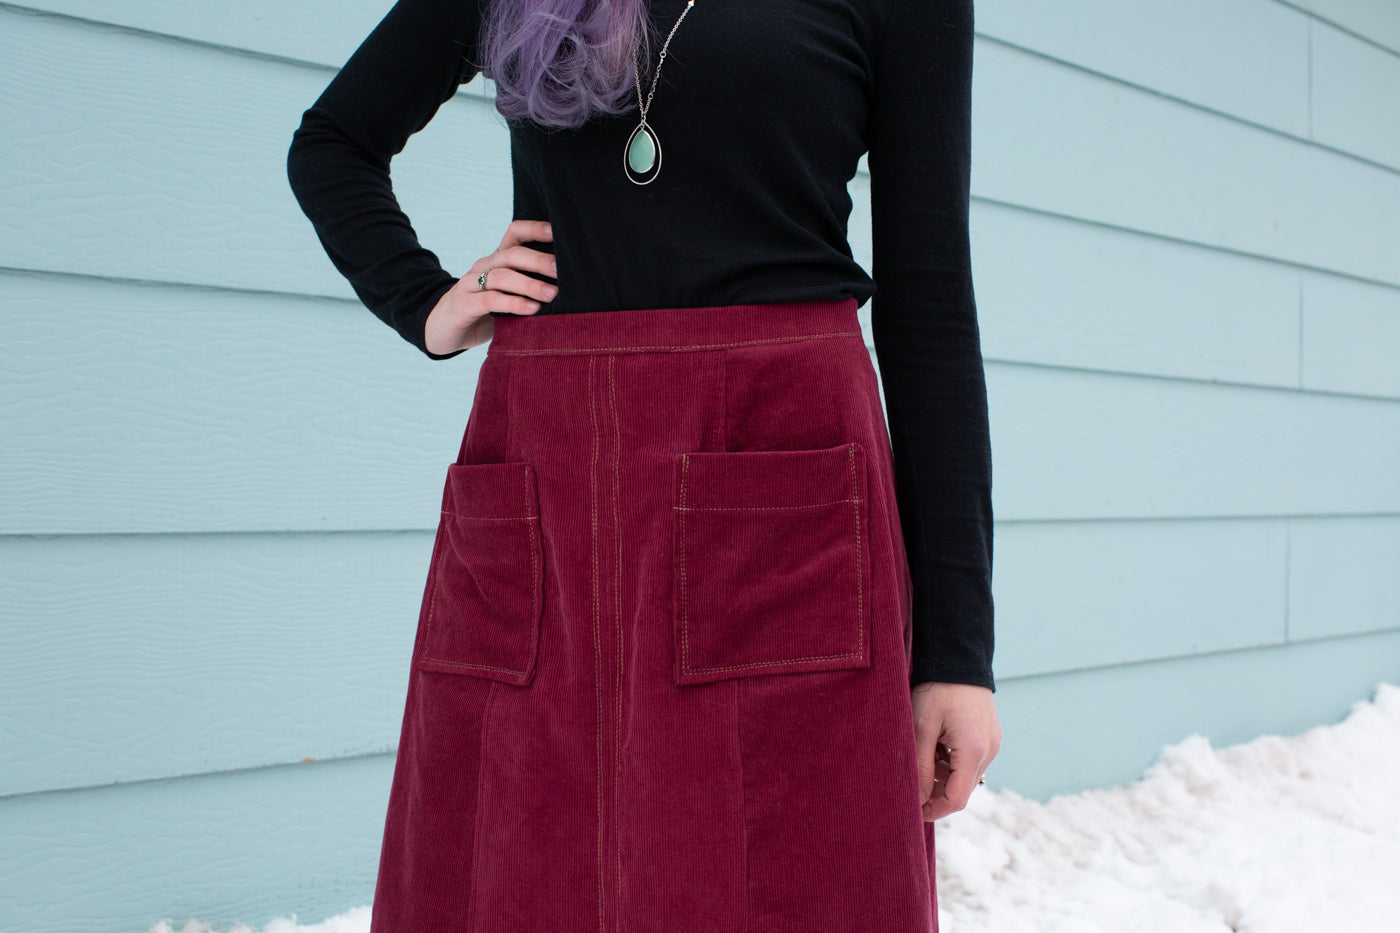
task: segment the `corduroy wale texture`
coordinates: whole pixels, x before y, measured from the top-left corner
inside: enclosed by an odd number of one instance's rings
[[[930,933],[937,930],[933,824],[921,818],[910,693],[911,583],[896,504],[890,444],[874,371],[852,299],[829,301],[496,317],[457,460],[447,467],[441,517],[420,612],[373,908],[372,932],[667,933]]]

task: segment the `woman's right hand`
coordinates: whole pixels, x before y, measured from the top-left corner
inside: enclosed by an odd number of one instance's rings
[[[436,303],[425,324],[425,345],[432,354],[444,355],[486,343],[493,335],[494,323],[488,312],[494,311],[521,314],[534,314],[557,294],[557,285],[524,274],[527,270],[557,279],[557,265],[553,254],[522,245],[526,242],[553,242],[552,226],[546,221],[513,220],[496,251],[480,259]],[[480,273],[488,268],[487,289],[482,291],[476,282]]]

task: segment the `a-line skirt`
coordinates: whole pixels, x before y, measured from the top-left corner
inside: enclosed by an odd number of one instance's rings
[[[373,903],[372,933],[511,931],[515,933],[927,933],[936,929],[933,823],[922,820],[909,683],[911,589],[895,496],[892,455],[875,372],[852,298],[842,300],[496,317],[456,462],[447,465],[440,517],[418,622]]]

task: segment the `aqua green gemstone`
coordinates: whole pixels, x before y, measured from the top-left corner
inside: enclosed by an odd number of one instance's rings
[[[643,175],[650,170],[654,164],[656,153],[655,146],[649,133],[639,127],[634,134],[628,148],[628,163],[633,172]]]

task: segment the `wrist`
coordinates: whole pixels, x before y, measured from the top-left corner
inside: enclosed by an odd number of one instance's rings
[[[429,357],[438,361],[451,358],[489,338],[478,339],[480,320],[473,321],[464,327],[460,322],[466,313],[459,306],[463,298],[459,284],[462,280],[456,278],[451,286],[438,296],[423,319],[422,328],[423,349]]]

